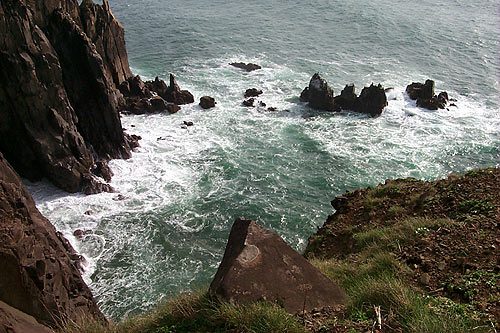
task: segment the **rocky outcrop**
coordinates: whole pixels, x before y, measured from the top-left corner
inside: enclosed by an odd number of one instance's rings
[[[0,300],[13,307],[33,317],[40,323],[54,327],[66,320],[78,321],[84,318],[95,318],[99,320],[105,320],[98,308],[90,291],[83,281],[78,268],[80,258],[73,250],[69,244],[38,211],[32,198],[25,188],[18,175],[10,166],[4,157],[0,153],[0,266],[2,270],[0,277]]]
[[[82,15],[77,0],[36,1],[32,0],[8,0],[0,2],[0,93],[0,150],[22,176],[34,181],[46,177],[57,186],[70,192],[85,190],[89,193],[111,189],[96,180],[92,174],[95,161],[129,157],[131,146],[138,144],[123,133],[118,113],[119,96],[112,78],[115,66],[111,59],[113,52],[124,53],[124,45],[116,44],[115,51],[109,51],[103,41],[101,50],[104,54],[105,61],[93,42],[88,37],[82,27],[91,25],[87,20],[88,16]],[[103,34],[102,41],[106,40],[114,21],[103,24],[106,19],[114,20],[105,1],[96,15],[104,26],[97,34]],[[82,6],[90,3],[86,0]]]
[[[53,331],[47,327],[40,324],[36,321],[36,319],[12,307],[1,301],[0,302],[0,332],[3,333],[53,333]]]
[[[200,102],[199,105],[204,109],[209,109],[215,107],[216,102],[214,98],[209,96],[204,96],[200,98]]]
[[[406,87],[406,91],[411,100],[416,100],[416,105],[420,107],[432,110],[444,109],[448,103],[449,99],[447,92],[442,92],[436,96],[434,91],[435,87],[435,81],[427,79],[424,84],[418,82],[414,82]]]
[[[262,67],[256,64],[250,63],[236,62],[232,62],[234,63],[230,63],[229,65],[242,69],[248,72],[249,72],[261,69]]]
[[[387,104],[387,99],[385,91],[380,84],[376,86],[372,84],[368,87],[364,87],[359,97],[355,94],[355,85],[346,85],[339,96],[334,96],[333,90],[329,87],[327,82],[317,72],[311,79],[308,87],[303,90],[300,97],[301,101],[308,102],[309,106],[315,109],[327,111],[333,111],[350,110],[371,115],[372,117],[380,115]]]
[[[80,6],[80,14],[83,30],[96,47],[97,52],[101,55],[107,72],[111,74],[115,87],[119,87],[122,82],[132,77],[125,45],[124,30],[120,23],[113,15],[109,7],[107,0],[103,0],[103,5],[94,4],[91,0],[84,0]]]
[[[358,112],[368,114],[373,117],[378,116],[382,113],[383,109],[388,105],[386,94],[384,88],[379,84],[376,86],[372,84],[368,87],[364,87],[358,98],[357,98],[355,102],[355,106],[354,110]]]
[[[315,109],[327,111],[335,111],[334,102],[334,94],[333,90],[329,87],[327,82],[318,74],[320,73],[315,73],[309,82],[309,86],[304,89],[301,94],[300,99],[306,103],[307,101],[309,106]]]
[[[193,103],[194,99],[193,95],[187,90],[181,90],[177,83],[174,75],[170,73],[170,86],[167,86],[165,82],[157,77],[152,81],[143,82],[140,76],[131,77],[126,81],[122,82],[119,89],[125,97],[125,103],[121,110],[137,114],[142,114],[154,112],[168,111],[170,113],[175,113],[180,109],[178,105]]]
[[[263,300],[280,303],[291,314],[304,310],[342,304],[346,301],[347,297],[344,291],[321,273],[298,253],[291,248],[277,235],[267,230],[250,220],[245,220],[238,218],[234,223],[232,227],[222,262],[210,286],[210,291],[218,295],[227,301],[242,304]]]
[[[260,96],[263,92],[262,90],[259,90],[255,88],[251,88],[246,90],[244,96],[245,98],[252,97],[256,97]]]

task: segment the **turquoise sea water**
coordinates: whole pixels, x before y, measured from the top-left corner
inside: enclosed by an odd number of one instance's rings
[[[125,27],[129,59],[133,72],[147,79],[175,74],[181,87],[191,90],[197,100],[204,95],[216,97],[217,108],[205,111],[195,104],[187,106],[174,115],[122,116],[126,132],[143,136],[141,146],[129,161],[118,160],[111,163],[115,176],[111,182],[118,193],[87,196],[66,194],[45,183],[28,184],[40,209],[88,260],[85,277],[106,314],[115,319],[144,311],[174,294],[195,287],[208,285],[221,259],[232,222],[238,215],[254,219],[279,234],[296,249],[303,250],[308,238],[333,210],[329,203],[335,196],[356,188],[375,185],[389,178],[410,176],[430,180],[473,168],[498,165],[500,158],[499,69],[499,2],[490,0],[468,1],[446,0],[437,5],[432,1],[302,1],[214,1],[110,0],[111,9]],[[345,84],[355,83],[359,90],[372,82],[395,88],[388,94],[389,104],[380,118],[372,118],[348,112],[334,114],[312,111],[298,100],[298,96],[314,72],[320,72],[338,94]],[[418,108],[403,92],[407,83],[435,79],[437,91],[446,90],[458,102],[448,110],[428,111]],[[268,112],[241,107],[244,90],[253,87],[262,89],[265,93],[258,99],[285,112]],[[234,61],[254,62],[263,66],[263,70],[247,73],[227,65]],[[76,228],[88,232],[82,241],[71,235]],[[184,130],[180,126],[185,119],[196,125]],[[117,201],[119,193],[126,198]]]

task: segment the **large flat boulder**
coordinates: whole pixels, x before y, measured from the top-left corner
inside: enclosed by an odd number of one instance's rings
[[[234,303],[243,304],[263,300],[276,302],[284,307],[290,313],[295,314],[305,309],[306,311],[318,308],[343,304],[347,299],[345,292],[308,262],[304,257],[292,249],[282,238],[260,226],[255,221],[238,218],[234,223],[232,227],[222,262],[210,286],[210,291],[225,300]]]

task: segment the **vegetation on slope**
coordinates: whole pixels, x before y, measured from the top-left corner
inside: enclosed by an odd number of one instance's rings
[[[236,306],[221,302],[204,292],[181,296],[159,306],[155,311],[106,327],[91,323],[84,326],[69,325],[63,331],[82,332],[298,332],[306,331],[327,332],[495,332],[499,330],[500,310],[500,169],[473,170],[466,174],[432,182],[427,182],[411,179],[388,181],[383,185],[347,193],[332,202],[337,210],[311,239],[304,255],[327,276],[343,286],[351,299],[346,307],[320,309],[292,317],[275,304],[261,303],[248,306]]]

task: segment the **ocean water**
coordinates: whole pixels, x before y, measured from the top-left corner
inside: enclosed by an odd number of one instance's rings
[[[500,160],[499,65],[499,6],[497,0],[445,0],[438,4],[433,1],[382,0],[349,2],[332,0],[304,1],[257,0],[253,1],[133,0],[110,0],[110,6],[125,28],[129,59],[133,72],[147,79],[175,74],[181,87],[190,90],[197,100],[204,95],[216,97],[218,107],[204,111],[196,104],[185,106],[175,115],[122,116],[122,122],[128,133],[142,135],[141,145],[129,160],[115,160],[110,163],[115,175],[111,183],[118,193],[87,196],[61,192],[46,182],[27,184],[40,209],[87,259],[85,277],[105,314],[115,319],[142,312],[177,293],[209,284],[222,257],[231,225],[236,217],[252,218],[279,234],[293,247],[300,251],[305,247],[308,238],[333,210],[329,201],[347,190],[376,185],[388,178],[411,177],[430,180],[478,167],[497,166]],[[371,118],[351,112],[327,113],[311,110],[297,98],[314,72],[320,72],[338,95],[345,84],[354,83],[359,89],[374,82],[394,89],[388,93],[389,104],[380,118]],[[448,110],[428,111],[419,108],[403,93],[407,84],[428,78],[435,79],[437,92],[445,90],[458,102]],[[258,99],[282,111],[268,112],[261,108],[250,109],[241,106],[244,91],[252,86],[265,91]],[[263,70],[247,73],[227,65],[234,61],[254,62],[262,66]],[[71,235],[77,228],[87,233],[80,241]],[[193,121],[195,125],[186,129],[181,128],[182,121]]]

